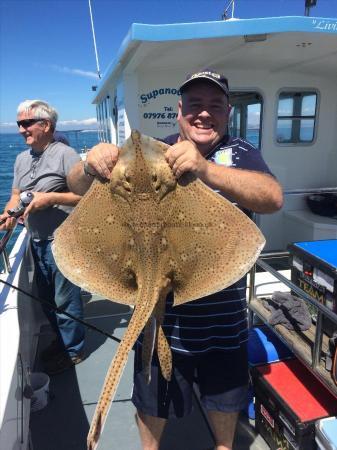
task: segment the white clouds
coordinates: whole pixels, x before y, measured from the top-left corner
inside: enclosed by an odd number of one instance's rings
[[[59,121],[57,123],[57,130],[62,131],[72,130],[76,129],[97,130],[97,119],[94,117],[90,118],[80,120],[76,119]]]
[[[57,130],[64,131],[76,129],[82,129],[97,130],[97,119],[94,117],[90,118],[84,119],[79,119],[63,120],[57,122]],[[18,132],[18,130],[16,122],[0,122],[0,132],[9,133]]]
[[[4,123],[0,123],[0,127],[16,127],[17,125],[17,123],[15,122],[2,122]]]
[[[86,71],[81,69],[74,68],[70,68],[65,66],[60,66],[55,64],[47,66],[53,70],[63,73],[85,77],[95,79],[99,79],[98,75],[94,72],[90,71]]]
[[[62,121],[58,121],[57,125],[60,126],[70,126],[68,125],[75,126],[88,126],[95,125],[97,124],[97,120],[94,116],[93,118],[91,118],[80,120],[75,120],[77,119]]]
[[[250,111],[250,113],[248,115],[248,128],[258,128],[260,124],[260,111]]]

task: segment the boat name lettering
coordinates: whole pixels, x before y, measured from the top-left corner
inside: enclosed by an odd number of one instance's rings
[[[180,90],[175,88],[161,88],[159,89],[155,89],[145,94],[141,94],[140,97],[142,104],[146,104],[149,100],[154,99],[155,99],[159,96],[164,95],[180,95]]]
[[[335,22],[333,22],[325,20],[319,20],[314,19],[313,22],[314,28],[322,30],[337,31],[337,21]]]

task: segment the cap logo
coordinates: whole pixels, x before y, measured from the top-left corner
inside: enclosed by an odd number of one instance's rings
[[[214,78],[220,79],[222,77],[218,74],[210,71],[203,71],[205,72],[200,72],[192,75],[191,78],[192,79],[202,76],[206,75],[210,76]]]

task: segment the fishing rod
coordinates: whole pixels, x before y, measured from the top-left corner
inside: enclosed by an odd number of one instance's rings
[[[69,318],[82,324],[88,328],[98,332],[111,339],[117,342],[121,340],[108,333],[94,326],[83,320],[76,317],[71,314],[64,311],[58,307],[51,304],[45,300],[35,296],[20,288],[0,278],[0,282],[9,287],[10,287],[44,305],[56,312],[63,314]],[[21,216],[24,212],[27,206],[30,204],[34,197],[33,193],[29,191],[25,191],[20,194],[20,200],[18,206],[15,208],[7,211],[9,217],[3,219],[0,221],[0,225],[6,222],[6,220],[10,217],[17,218]],[[1,254],[12,234],[8,232],[0,242],[0,254]]]
[[[117,342],[121,342],[121,339],[117,338],[111,334],[83,320],[78,318],[71,314],[64,311],[60,308],[56,306],[51,304],[45,300],[35,296],[24,290],[4,280],[0,279],[0,282],[9,287],[14,289],[19,292],[33,299],[43,305],[57,312],[62,314],[75,321],[80,323],[85,326]]]

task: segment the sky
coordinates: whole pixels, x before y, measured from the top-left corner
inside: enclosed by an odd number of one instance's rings
[[[88,0],[0,0],[0,132],[17,132],[15,120],[17,107],[20,102],[26,99],[42,99],[53,105],[59,113],[58,130],[96,128],[96,109],[91,103],[94,96],[91,87],[97,84],[96,63],[91,29]],[[156,24],[220,20],[229,0],[91,0],[100,68],[103,75],[114,58],[132,23]],[[305,0],[235,0],[234,17],[239,18],[293,16],[303,16]],[[317,4],[312,8],[310,16],[337,18],[337,0],[317,0]]]

